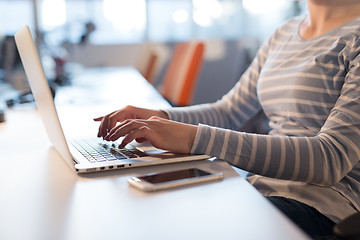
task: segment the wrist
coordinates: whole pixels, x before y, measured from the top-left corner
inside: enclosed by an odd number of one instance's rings
[[[190,133],[189,134],[188,149],[188,153],[190,153],[195,140],[196,135],[198,128],[199,127],[195,125],[191,125]]]
[[[158,116],[162,118],[167,119],[169,120],[170,118],[168,114],[164,111],[162,110],[158,110],[157,112]]]

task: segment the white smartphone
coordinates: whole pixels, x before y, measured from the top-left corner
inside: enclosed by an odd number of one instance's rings
[[[196,168],[189,168],[191,169],[186,169],[174,171],[159,173],[153,173],[142,176],[135,177],[131,177],[128,181],[130,185],[142,190],[147,191],[153,191],[176,187],[191,184],[208,181],[219,179],[223,179],[223,173],[220,172],[212,173]]]

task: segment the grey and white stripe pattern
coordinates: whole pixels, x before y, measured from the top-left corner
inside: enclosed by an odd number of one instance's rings
[[[253,62],[232,90],[220,100],[214,103],[166,110],[171,119],[199,125],[195,141],[192,148],[192,153],[204,153],[218,157],[234,165],[253,173],[272,178],[287,180],[286,189],[291,185],[295,187],[300,183],[308,193],[294,194],[280,188],[273,188],[273,193],[263,190],[269,194],[290,196],[306,203],[312,203],[320,211],[336,220],[343,218],[344,216],[316,203],[322,201],[321,196],[313,200],[311,192],[318,188],[327,189],[328,198],[335,191],[339,196],[335,201],[345,201],[344,205],[350,206],[353,211],[360,211],[360,38],[360,17],[353,20],[323,35],[310,40],[301,39],[298,34],[298,26],[304,17],[298,17],[291,20],[278,29],[266,43],[262,46]],[[270,122],[271,131],[268,135],[248,134],[237,130],[260,110],[264,111]],[[267,183],[265,178],[260,181],[264,187]],[[350,211],[344,211],[346,215]]]

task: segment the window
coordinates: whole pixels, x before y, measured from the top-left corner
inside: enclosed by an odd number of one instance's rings
[[[147,40],[164,42],[167,41],[183,41],[191,39],[192,35],[192,21],[191,17],[192,13],[192,6],[191,1],[177,0],[166,1],[162,0],[148,0],[148,25]]]
[[[244,31],[242,27],[243,21],[243,15],[242,2],[240,1],[222,0],[224,1],[214,0],[193,0],[193,11],[194,33],[194,37],[205,39],[212,38],[221,38],[230,39],[239,38]]]
[[[39,30],[45,34],[47,43],[53,45],[63,42],[69,42],[76,43],[81,42],[86,32],[86,26],[96,29],[90,35],[91,44],[101,44],[139,43],[145,41],[159,41],[163,42],[188,40],[193,38],[208,39],[214,38],[235,39],[245,36],[256,37],[263,41],[281,22],[290,17],[301,13],[304,8],[304,2],[283,0],[163,0],[37,0],[37,6]],[[33,0],[9,0],[0,2],[0,33],[13,34],[23,25],[28,24],[32,29],[35,24]]]
[[[31,1],[17,0],[13,0],[11,1],[0,1],[0,35],[12,35],[19,30],[22,26],[26,24],[32,27],[34,26],[34,22],[33,18],[34,12],[33,6]]]
[[[275,29],[278,26],[282,23],[287,19],[295,15],[298,15],[303,12],[294,12],[302,3],[294,1],[282,0],[243,0],[244,16],[246,20],[244,27],[244,35],[257,37],[259,39],[263,40],[267,38]]]
[[[49,42],[53,43],[57,41],[68,41],[73,43],[77,43],[81,42],[82,37],[86,32],[86,26],[92,25],[95,29],[91,35],[91,42],[95,44],[114,44],[140,42],[144,40],[144,36],[146,24],[146,8],[145,0],[95,0],[91,1],[85,0],[68,1],[62,0],[42,0],[40,6],[41,17],[40,22],[40,28],[47,33]],[[58,2],[59,8],[55,7],[54,1]],[[57,23],[63,22],[62,25]]]

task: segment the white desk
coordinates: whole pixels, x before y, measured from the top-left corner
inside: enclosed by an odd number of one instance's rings
[[[307,237],[264,199],[245,179],[241,177],[226,163],[221,161],[215,162],[204,161],[111,171],[78,176],[68,167],[51,146],[37,112],[31,107],[7,110],[7,122],[0,124],[0,160],[1,164],[0,185],[0,239],[70,239],[196,239],[306,239]],[[145,193],[128,186],[127,179],[131,176],[157,171],[171,170],[195,165],[207,169],[216,169],[224,172],[225,177],[224,181],[202,184],[154,193]],[[160,107],[167,106],[166,102],[160,100],[152,88],[147,85],[138,73],[130,68],[107,72],[115,78],[115,82],[123,84],[131,79],[142,82],[141,86],[134,86],[146,92],[131,99],[119,96],[119,107],[133,102],[137,105],[140,98],[145,99],[143,106],[147,107],[155,103]],[[60,102],[67,103],[66,97],[59,97]],[[151,92],[153,103],[146,100]],[[74,119],[83,118],[75,114]],[[108,85],[110,80],[104,80]]]

